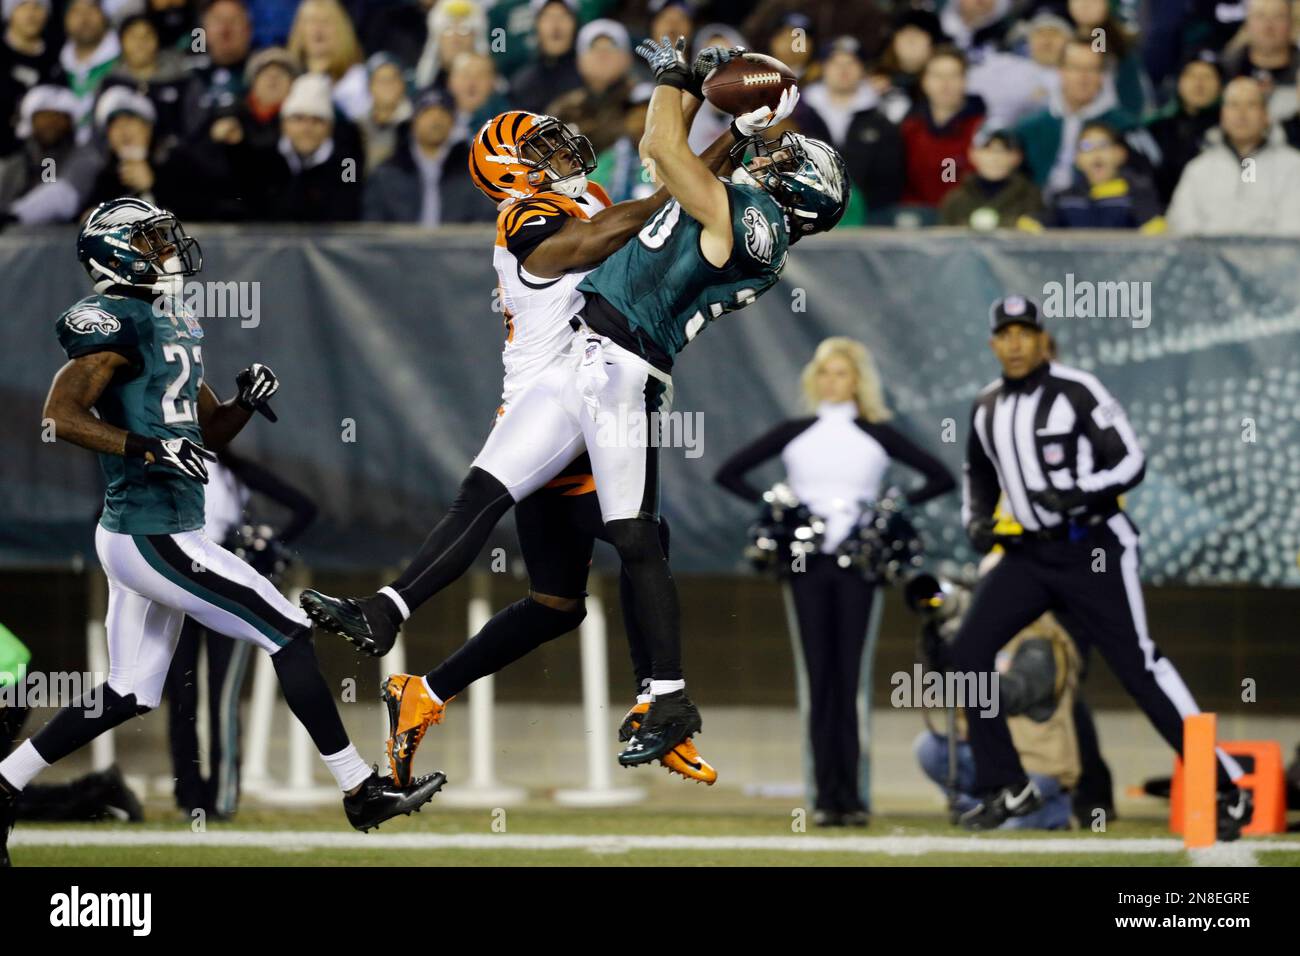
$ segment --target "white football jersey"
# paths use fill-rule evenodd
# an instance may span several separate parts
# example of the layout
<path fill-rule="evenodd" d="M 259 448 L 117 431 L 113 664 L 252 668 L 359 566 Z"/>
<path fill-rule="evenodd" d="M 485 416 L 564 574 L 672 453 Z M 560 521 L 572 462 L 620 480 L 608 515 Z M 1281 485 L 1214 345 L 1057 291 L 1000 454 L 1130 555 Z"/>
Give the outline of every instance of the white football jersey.
<path fill-rule="evenodd" d="M 587 219 L 612 204 L 601 186 L 591 183 L 587 192 L 576 200 L 552 192 L 509 203 L 500 210 L 493 262 L 498 276 L 498 297 L 505 317 L 506 335 L 503 351 L 504 378 L 500 415 L 508 403 L 544 371 L 566 354 L 572 339 L 570 321 L 582 307 L 583 296 L 576 288 L 589 271 L 573 272 L 549 279 L 529 275 L 521 263 L 541 241 L 560 229 L 569 215 Z"/>

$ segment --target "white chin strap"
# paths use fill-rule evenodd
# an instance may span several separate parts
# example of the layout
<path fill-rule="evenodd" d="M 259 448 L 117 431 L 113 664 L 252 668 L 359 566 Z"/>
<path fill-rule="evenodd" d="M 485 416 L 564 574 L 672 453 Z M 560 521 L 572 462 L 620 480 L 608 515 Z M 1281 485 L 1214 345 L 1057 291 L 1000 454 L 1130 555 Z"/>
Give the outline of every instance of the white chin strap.
<path fill-rule="evenodd" d="M 585 174 L 578 174 L 552 181 L 551 185 L 554 190 L 570 198 L 576 199 L 581 197 L 587 190 L 588 182 Z"/>
<path fill-rule="evenodd" d="M 92 259 L 89 264 L 104 278 L 95 281 L 94 286 L 95 292 L 103 292 L 113 285 L 133 285 L 143 288 L 148 288 L 164 296 L 179 297 L 183 294 L 185 276 L 178 274 L 183 270 L 179 257 L 173 256 L 163 263 L 164 275 L 159 276 L 157 281 L 151 284 L 134 283 Z"/>
<path fill-rule="evenodd" d="M 735 168 L 731 176 L 731 181 L 733 184 L 749 186 L 761 188 L 759 184 L 747 170 L 742 166 Z"/>

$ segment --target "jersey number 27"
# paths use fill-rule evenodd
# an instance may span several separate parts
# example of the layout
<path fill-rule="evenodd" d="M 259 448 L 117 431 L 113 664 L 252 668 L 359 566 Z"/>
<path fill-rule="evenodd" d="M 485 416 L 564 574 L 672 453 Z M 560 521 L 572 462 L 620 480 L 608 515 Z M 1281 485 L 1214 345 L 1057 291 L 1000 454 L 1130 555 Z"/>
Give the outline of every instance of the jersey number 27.
<path fill-rule="evenodd" d="M 178 344 L 170 343 L 163 346 L 162 350 L 164 359 L 169 365 L 179 362 L 180 368 L 175 378 L 170 382 L 163 395 L 161 403 L 165 425 L 196 421 L 194 403 L 189 398 L 180 398 L 180 393 L 190 379 L 192 366 L 190 356 L 192 351 L 193 359 L 193 368 L 202 369 L 201 347 L 196 345 L 190 349 Z"/>

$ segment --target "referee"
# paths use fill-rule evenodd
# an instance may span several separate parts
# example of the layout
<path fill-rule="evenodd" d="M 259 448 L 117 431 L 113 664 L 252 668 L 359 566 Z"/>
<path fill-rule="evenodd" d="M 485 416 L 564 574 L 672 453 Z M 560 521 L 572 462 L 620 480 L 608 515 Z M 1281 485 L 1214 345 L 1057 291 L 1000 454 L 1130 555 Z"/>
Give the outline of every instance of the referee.
<path fill-rule="evenodd" d="M 1174 750 L 1182 753 L 1184 717 L 1199 709 L 1172 662 L 1163 656 L 1149 636 L 1139 577 L 1138 530 L 1119 505 L 1119 496 L 1142 481 L 1145 456 L 1121 407 L 1093 374 L 1048 361 L 1048 339 L 1035 304 L 1022 296 L 1007 296 L 990 307 L 991 348 L 1002 366 L 1003 376 L 981 390 L 974 403 L 964 469 L 962 518 L 975 549 L 983 554 L 994 545 L 994 512 L 1000 497 L 1024 532 L 980 584 L 952 648 L 951 666 L 966 673 L 992 673 L 997 650 L 1043 613 L 1052 609 L 1074 638 L 1083 659 L 1095 645 L 1122 684 Z M 982 717 L 978 702 L 967 707 L 970 742 L 976 766 L 975 789 L 981 801 L 960 818 L 967 829 L 988 829 L 1038 808 L 1041 796 L 1022 768 L 1003 714 Z M 1243 771 L 1220 749 L 1218 771 L 1218 838 L 1235 839 L 1252 815 L 1251 795 L 1233 784 Z"/>

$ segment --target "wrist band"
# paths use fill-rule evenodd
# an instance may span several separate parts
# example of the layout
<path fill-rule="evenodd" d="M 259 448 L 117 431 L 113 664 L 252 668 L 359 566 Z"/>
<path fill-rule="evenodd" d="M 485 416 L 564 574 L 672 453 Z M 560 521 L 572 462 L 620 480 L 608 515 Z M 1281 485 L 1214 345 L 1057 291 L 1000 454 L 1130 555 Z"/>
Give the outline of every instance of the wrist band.
<path fill-rule="evenodd" d="M 147 453 L 150 449 L 148 439 L 136 433 L 128 432 L 125 441 L 123 453 L 123 457 L 134 458 L 145 458 Z"/>
<path fill-rule="evenodd" d="M 666 86 L 670 86 L 680 90 L 688 90 L 688 77 L 683 75 L 683 71 L 673 69 L 669 69 L 660 74 L 656 81 L 657 85 Z"/>

